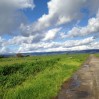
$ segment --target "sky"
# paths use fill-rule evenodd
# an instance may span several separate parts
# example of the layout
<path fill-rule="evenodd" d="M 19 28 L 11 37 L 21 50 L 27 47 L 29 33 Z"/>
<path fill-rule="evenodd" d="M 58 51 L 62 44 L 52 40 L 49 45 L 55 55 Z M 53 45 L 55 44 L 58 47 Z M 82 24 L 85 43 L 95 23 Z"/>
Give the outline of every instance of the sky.
<path fill-rule="evenodd" d="M 41 52 L 62 51 L 64 51 L 83 50 L 92 49 L 99 49 L 99 0 L 0 0 L 0 54 L 11 53 L 20 53 Z"/>

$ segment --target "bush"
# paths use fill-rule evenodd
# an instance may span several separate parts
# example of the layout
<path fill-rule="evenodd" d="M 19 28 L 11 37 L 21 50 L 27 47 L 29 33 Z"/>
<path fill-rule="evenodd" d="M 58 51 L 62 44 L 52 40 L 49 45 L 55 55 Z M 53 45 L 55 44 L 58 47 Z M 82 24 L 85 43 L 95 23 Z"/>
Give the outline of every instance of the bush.
<path fill-rule="evenodd" d="M 16 54 L 17 57 L 24 57 L 21 53 L 17 53 L 19 54 Z"/>

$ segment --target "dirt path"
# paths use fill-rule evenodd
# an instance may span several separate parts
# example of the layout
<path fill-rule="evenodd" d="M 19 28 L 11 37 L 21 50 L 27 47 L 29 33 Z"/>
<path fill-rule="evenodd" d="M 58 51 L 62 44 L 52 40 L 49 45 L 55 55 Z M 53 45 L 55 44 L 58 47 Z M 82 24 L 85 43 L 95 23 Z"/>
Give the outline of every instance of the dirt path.
<path fill-rule="evenodd" d="M 66 81 L 63 85 L 62 88 L 59 93 L 57 97 L 55 98 L 58 99 L 99 99 L 99 58 L 97 58 L 93 55 L 92 54 L 89 58 L 78 72 L 74 75 L 72 79 L 66 83 Z"/>

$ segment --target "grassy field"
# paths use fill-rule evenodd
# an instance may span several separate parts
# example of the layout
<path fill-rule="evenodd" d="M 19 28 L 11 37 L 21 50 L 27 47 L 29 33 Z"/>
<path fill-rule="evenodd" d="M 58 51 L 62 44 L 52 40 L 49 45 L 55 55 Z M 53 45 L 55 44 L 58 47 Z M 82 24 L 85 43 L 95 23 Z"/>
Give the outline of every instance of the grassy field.
<path fill-rule="evenodd" d="M 50 99 L 55 96 L 56 96 L 61 87 L 62 83 L 70 78 L 76 70 L 78 70 L 83 62 L 85 61 L 88 56 L 89 55 L 83 54 L 69 55 L 63 54 L 65 55 L 58 55 L 40 56 L 27 57 L 19 58 L 1 58 L 0 61 L 0 99 Z"/>
<path fill-rule="evenodd" d="M 95 54 L 96 57 L 99 57 L 99 54 Z"/>

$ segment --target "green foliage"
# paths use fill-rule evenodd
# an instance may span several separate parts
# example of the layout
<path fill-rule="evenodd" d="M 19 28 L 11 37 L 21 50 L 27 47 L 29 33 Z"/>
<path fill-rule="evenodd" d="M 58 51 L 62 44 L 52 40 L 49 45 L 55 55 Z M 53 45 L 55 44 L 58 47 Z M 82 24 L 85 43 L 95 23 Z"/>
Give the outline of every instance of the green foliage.
<path fill-rule="evenodd" d="M 79 69 L 80 65 L 85 61 L 88 56 L 89 55 L 81 54 L 71 55 L 67 55 L 63 54 L 65 55 L 58 55 L 40 56 L 27 57 L 17 58 L 6 58 L 0 59 L 0 99 L 49 99 L 55 96 L 58 92 L 63 82 L 72 76 L 73 73 L 78 69 Z"/>
<path fill-rule="evenodd" d="M 0 58 L 4 58 L 4 56 L 2 55 L 0 55 Z"/>
<path fill-rule="evenodd" d="M 99 54 L 95 54 L 96 57 L 99 57 Z"/>

